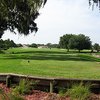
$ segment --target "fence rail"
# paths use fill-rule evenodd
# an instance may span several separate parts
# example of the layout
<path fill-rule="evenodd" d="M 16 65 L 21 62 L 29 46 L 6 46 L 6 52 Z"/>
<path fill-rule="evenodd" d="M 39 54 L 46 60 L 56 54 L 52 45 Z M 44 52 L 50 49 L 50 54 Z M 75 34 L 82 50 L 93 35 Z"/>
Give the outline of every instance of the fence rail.
<path fill-rule="evenodd" d="M 90 83 L 92 86 L 93 87 L 96 89 L 98 89 L 98 92 L 100 92 L 100 80 L 98 79 L 78 79 L 64 78 L 54 78 L 40 77 L 36 77 L 32 76 L 22 75 L 10 73 L 0 73 L 0 82 L 6 83 L 6 84 L 9 88 L 10 84 L 8 83 L 15 84 L 20 83 L 18 82 L 22 79 L 24 79 L 28 78 L 29 80 L 38 81 L 37 85 L 37 89 L 43 90 L 48 89 L 49 89 L 50 92 L 53 92 L 57 90 L 57 87 L 67 87 L 67 86 L 72 84 L 75 83 L 81 83 L 82 81 L 83 84 Z"/>

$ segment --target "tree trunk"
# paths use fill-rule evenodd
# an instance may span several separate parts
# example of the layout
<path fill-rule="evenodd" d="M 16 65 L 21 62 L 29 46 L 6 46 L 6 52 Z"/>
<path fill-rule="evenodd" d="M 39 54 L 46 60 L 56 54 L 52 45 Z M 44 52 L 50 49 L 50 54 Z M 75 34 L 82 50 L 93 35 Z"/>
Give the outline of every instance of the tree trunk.
<path fill-rule="evenodd" d="M 67 52 L 69 52 L 69 48 L 67 48 Z"/>
<path fill-rule="evenodd" d="M 91 51 L 92 54 L 94 52 L 92 48 Z"/>

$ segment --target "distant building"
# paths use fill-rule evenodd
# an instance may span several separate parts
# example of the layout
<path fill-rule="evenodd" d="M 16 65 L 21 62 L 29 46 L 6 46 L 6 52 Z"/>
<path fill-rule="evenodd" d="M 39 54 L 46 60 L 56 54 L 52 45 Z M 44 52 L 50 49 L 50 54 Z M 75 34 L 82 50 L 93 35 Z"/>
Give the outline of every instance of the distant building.
<path fill-rule="evenodd" d="M 23 49 L 24 48 L 28 48 L 28 45 L 26 44 L 22 44 Z"/>

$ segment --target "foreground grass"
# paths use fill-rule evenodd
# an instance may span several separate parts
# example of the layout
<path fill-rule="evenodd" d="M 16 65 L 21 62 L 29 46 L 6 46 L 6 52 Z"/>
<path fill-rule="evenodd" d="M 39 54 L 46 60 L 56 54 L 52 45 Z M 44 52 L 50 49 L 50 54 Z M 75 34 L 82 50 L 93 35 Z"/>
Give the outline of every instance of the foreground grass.
<path fill-rule="evenodd" d="M 83 78 L 99 79 L 100 77 L 100 59 L 98 58 L 93 57 L 91 54 L 87 53 L 88 54 L 80 53 L 67 53 L 66 50 L 54 49 L 35 49 L 29 48 L 27 49 L 18 48 L 14 49 L 11 49 L 7 50 L 5 54 L 0 54 L 0 73 L 13 73 L 29 75 L 37 76 L 48 77 L 54 77 L 71 78 Z"/>

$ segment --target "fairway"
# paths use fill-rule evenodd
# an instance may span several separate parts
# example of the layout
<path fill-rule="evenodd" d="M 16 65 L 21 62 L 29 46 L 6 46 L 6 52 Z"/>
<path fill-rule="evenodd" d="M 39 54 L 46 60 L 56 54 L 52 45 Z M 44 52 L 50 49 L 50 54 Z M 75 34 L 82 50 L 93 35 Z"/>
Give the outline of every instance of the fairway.
<path fill-rule="evenodd" d="M 100 59 L 92 56 L 91 54 L 87 53 L 75 53 L 69 52 L 69 54 L 66 50 L 56 49 L 42 49 L 24 48 L 14 48 L 12 49 L 8 49 L 7 51 L 3 51 L 5 52 L 4 54 L 0 54 L 0 73 L 14 73 L 19 74 L 30 75 L 40 77 L 49 77 L 66 78 L 73 78 L 92 79 L 99 79 L 100 77 Z"/>

